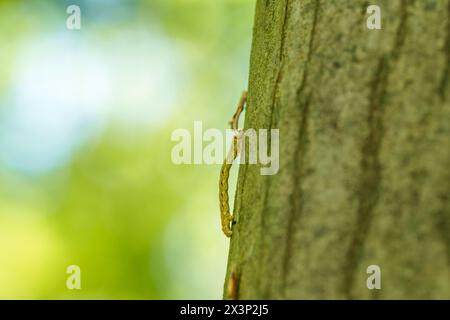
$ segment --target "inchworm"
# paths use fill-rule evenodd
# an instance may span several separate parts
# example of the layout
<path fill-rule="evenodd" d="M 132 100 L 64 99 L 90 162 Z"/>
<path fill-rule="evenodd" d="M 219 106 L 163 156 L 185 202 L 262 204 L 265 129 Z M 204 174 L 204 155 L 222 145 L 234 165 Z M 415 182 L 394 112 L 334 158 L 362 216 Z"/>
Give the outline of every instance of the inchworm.
<path fill-rule="evenodd" d="M 221 218 L 222 230 L 227 237 L 231 237 L 232 233 L 233 216 L 230 212 L 228 190 L 228 180 L 231 167 L 239 152 L 242 133 L 242 131 L 237 128 L 238 126 L 239 117 L 243 110 L 246 103 L 247 93 L 245 90 L 242 94 L 236 111 L 229 123 L 231 128 L 235 133 L 233 137 L 233 142 L 229 152 L 225 160 L 224 161 L 221 169 L 219 187 L 219 195 Z"/>

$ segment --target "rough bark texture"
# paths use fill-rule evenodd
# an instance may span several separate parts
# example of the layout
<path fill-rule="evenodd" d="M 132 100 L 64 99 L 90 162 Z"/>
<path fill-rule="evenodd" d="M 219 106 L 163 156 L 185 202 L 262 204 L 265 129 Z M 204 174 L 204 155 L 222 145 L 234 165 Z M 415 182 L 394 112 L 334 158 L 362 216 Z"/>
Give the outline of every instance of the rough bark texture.
<path fill-rule="evenodd" d="M 449 88 L 450 60 L 450 0 L 378 0 L 374 2 L 355 0 L 258 0 L 256 8 L 249 85 L 249 98 L 245 122 L 245 128 L 280 128 L 280 170 L 276 176 L 261 176 L 259 165 L 244 165 L 240 167 L 235 205 L 236 222 L 231 243 L 224 297 L 229 298 L 229 288 L 237 288 L 233 298 L 243 299 L 390 298 L 450 298 L 450 92 Z M 367 30 L 366 25 L 368 4 L 379 4 L 382 10 L 382 30 Z M 366 269 L 371 263 L 381 267 L 382 290 L 368 290 L 366 286 Z M 238 280 L 238 286 L 229 284 L 230 277 Z"/>

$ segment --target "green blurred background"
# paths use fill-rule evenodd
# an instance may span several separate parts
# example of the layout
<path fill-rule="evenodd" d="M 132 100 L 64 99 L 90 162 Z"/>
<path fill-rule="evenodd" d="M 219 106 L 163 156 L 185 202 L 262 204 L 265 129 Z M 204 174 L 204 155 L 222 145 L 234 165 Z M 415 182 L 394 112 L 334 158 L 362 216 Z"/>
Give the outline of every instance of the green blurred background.
<path fill-rule="evenodd" d="M 74 1 L 13 0 L 0 2 L 0 299 L 107 299 L 210 299 L 221 298 L 229 243 L 220 230 L 218 203 L 218 165 L 174 165 L 171 161 L 171 132 L 177 128 L 188 128 L 192 133 L 194 120 L 202 120 L 204 128 L 224 129 L 247 82 L 254 4 L 252 0 L 96 0 Z M 81 6 L 82 30 L 71 31 L 66 28 L 66 9 L 71 3 Z M 73 263 L 81 268 L 81 290 L 68 290 L 66 268 Z"/>

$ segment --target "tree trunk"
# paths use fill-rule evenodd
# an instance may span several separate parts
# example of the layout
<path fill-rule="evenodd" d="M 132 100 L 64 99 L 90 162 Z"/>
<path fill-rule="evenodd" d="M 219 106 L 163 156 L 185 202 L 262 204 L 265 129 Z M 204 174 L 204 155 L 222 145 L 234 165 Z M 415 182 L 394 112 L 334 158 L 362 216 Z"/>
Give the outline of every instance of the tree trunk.
<path fill-rule="evenodd" d="M 382 11 L 382 30 L 370 30 L 366 27 L 368 0 L 259 0 L 256 7 L 245 128 L 280 128 L 280 171 L 274 176 L 260 176 L 260 165 L 240 165 L 235 205 L 235 218 L 225 285 L 224 297 L 242 299 L 293 299 L 450 298 L 450 106 L 449 79 L 450 69 L 450 0 L 376 0 Z M 381 289 L 369 290 L 366 285 L 368 265 L 378 265 L 381 269 Z"/>

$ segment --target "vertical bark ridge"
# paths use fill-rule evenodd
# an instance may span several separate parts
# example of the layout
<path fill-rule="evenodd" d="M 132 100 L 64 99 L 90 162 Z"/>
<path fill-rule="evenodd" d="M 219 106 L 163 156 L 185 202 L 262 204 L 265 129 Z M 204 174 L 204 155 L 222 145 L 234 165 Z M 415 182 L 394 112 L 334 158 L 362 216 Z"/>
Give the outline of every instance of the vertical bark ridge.
<path fill-rule="evenodd" d="M 445 101 L 447 97 L 448 92 L 447 87 L 448 89 L 448 81 L 450 73 L 450 1 L 448 1 L 447 12 L 446 37 L 446 41 L 444 47 L 444 51 L 446 55 L 446 62 L 445 66 L 443 70 L 442 79 L 439 88 L 439 94 L 441 98 L 442 101 Z"/>
<path fill-rule="evenodd" d="M 372 213 L 379 199 L 379 188 L 382 178 L 381 165 L 379 157 L 379 153 L 383 135 L 383 120 L 385 109 L 385 98 L 391 69 L 395 64 L 401 53 L 401 49 L 405 41 L 407 30 L 408 14 L 407 10 L 408 6 L 412 4 L 413 0 L 402 0 L 400 7 L 400 20 L 390 57 L 382 56 L 379 61 L 371 85 L 371 92 L 369 98 L 369 109 L 367 122 L 368 122 L 369 131 L 361 150 L 362 155 L 361 160 L 361 174 L 358 198 L 358 204 L 357 219 L 353 237 L 347 255 L 347 265 L 343 280 L 343 290 L 348 298 L 353 298 L 351 291 L 354 283 L 356 271 L 364 248 L 364 244 L 372 219 Z"/>
<path fill-rule="evenodd" d="M 283 15 L 280 33 L 280 44 L 278 54 L 278 67 L 276 73 L 276 77 L 273 86 L 271 106 L 270 122 L 267 129 L 269 133 L 267 141 L 268 145 L 268 153 L 272 153 L 271 146 L 271 138 L 270 131 L 274 126 L 274 114 L 279 111 L 279 106 L 277 104 L 277 96 L 283 76 L 282 77 L 285 65 L 285 45 L 289 15 L 289 7 L 290 1 L 286 0 L 283 7 Z M 269 194 L 272 183 L 272 179 L 268 178 L 266 180 L 264 192 L 264 203 L 263 207 L 267 209 L 269 198 Z M 260 236 L 263 240 L 265 236 L 266 225 L 265 214 L 260 214 Z M 259 281 L 258 287 L 262 297 L 268 297 L 270 293 L 268 292 L 269 288 L 264 288 Z M 261 255 L 261 263 L 264 263 L 264 257 Z M 264 246 L 264 241 L 260 241 L 260 246 Z"/>
<path fill-rule="evenodd" d="M 296 93 L 297 99 L 299 102 L 299 107 L 302 111 L 302 116 L 298 134 L 296 149 L 297 150 L 294 156 L 293 164 L 298 171 L 299 171 L 294 180 L 294 188 L 291 193 L 290 197 L 291 205 L 287 223 L 287 229 L 283 262 L 283 272 L 282 285 L 285 290 L 287 287 L 287 278 L 289 274 L 289 269 L 292 247 L 292 238 L 293 233 L 294 219 L 300 217 L 302 211 L 300 187 L 301 189 L 301 182 L 302 166 L 307 144 L 308 124 L 309 112 L 311 97 L 309 93 L 307 97 L 303 97 L 308 78 L 308 64 L 310 63 L 314 46 L 314 42 L 320 6 L 320 0 L 317 0 L 315 4 L 313 18 L 310 35 L 310 40 L 308 46 L 308 53 L 306 58 L 302 80 L 300 85 Z"/>

